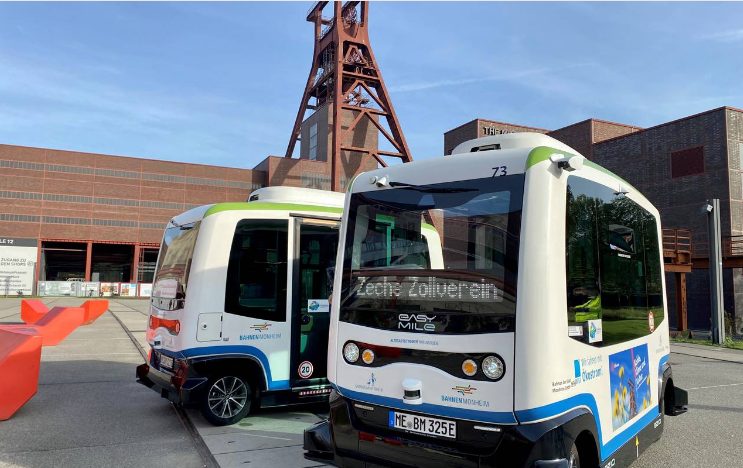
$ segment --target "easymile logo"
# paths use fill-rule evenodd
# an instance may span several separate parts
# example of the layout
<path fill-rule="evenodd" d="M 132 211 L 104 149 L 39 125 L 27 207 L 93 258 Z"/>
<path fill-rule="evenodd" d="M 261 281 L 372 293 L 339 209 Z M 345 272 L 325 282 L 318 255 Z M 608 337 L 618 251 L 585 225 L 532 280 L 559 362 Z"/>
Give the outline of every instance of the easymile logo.
<path fill-rule="evenodd" d="M 436 326 L 433 322 L 437 316 L 430 316 L 423 314 L 398 314 L 398 329 L 413 331 L 433 332 L 436 331 Z"/>

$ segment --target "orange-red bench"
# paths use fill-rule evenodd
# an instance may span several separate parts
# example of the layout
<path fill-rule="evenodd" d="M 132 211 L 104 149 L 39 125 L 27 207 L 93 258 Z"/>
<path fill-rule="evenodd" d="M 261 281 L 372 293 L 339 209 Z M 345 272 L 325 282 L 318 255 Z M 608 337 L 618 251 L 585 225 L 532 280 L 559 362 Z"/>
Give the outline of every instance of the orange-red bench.
<path fill-rule="evenodd" d="M 109 303 L 108 300 L 89 300 L 85 302 L 80 306 L 84 309 L 85 313 L 85 319 L 84 324 L 87 325 L 92 323 L 108 310 Z"/>
<path fill-rule="evenodd" d="M 85 322 L 85 310 L 80 307 L 54 307 L 40 318 L 33 325 L 17 324 L 0 325 L 0 330 L 14 331 L 20 333 L 31 335 L 37 335 L 41 337 L 43 346 L 55 346 L 65 339 L 68 335 Z"/>
<path fill-rule="evenodd" d="M 33 324 L 45 315 L 50 309 L 40 300 L 27 300 L 25 299 L 21 301 L 21 320 L 27 324 Z"/>
<path fill-rule="evenodd" d="M 8 419 L 37 393 L 42 341 L 42 337 L 33 334 L 21 333 L 0 329 L 0 421 Z"/>
<path fill-rule="evenodd" d="M 41 300 L 25 299 L 21 301 L 21 318 L 23 322 L 30 325 L 35 323 L 47 313 L 49 309 Z M 87 325 L 92 323 L 104 313 L 108 308 L 108 300 L 89 300 L 80 305 L 85 311 L 85 320 L 83 324 Z"/>

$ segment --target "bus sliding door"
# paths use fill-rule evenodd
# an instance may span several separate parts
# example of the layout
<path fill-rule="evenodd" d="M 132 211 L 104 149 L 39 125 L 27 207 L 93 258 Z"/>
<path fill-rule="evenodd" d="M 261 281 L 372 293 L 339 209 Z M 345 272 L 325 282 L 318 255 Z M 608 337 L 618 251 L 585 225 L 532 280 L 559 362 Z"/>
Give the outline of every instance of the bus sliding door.
<path fill-rule="evenodd" d="M 336 220 L 301 218 L 295 218 L 294 243 L 292 321 L 292 340 L 290 376 L 292 388 L 313 386 L 325 384 L 327 375 L 327 348 L 330 313 L 329 300 L 331 292 L 338 240 L 340 223 Z"/>

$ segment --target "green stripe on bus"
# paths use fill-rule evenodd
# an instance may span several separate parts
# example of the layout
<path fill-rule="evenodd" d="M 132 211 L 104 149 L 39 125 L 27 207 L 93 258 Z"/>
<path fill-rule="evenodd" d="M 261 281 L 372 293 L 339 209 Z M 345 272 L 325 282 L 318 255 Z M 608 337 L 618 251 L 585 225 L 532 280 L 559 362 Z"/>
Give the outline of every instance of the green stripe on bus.
<path fill-rule="evenodd" d="M 556 153 L 567 154 L 572 156 L 574 154 L 567 152 L 549 147 L 541 146 L 535 148 L 531 150 L 527 158 L 526 163 L 525 170 L 527 170 L 536 164 L 549 159 L 552 154 Z"/>
<path fill-rule="evenodd" d="M 227 211 L 241 211 L 246 210 L 250 211 L 263 210 L 304 211 L 319 212 L 327 212 L 341 214 L 343 210 L 342 208 L 321 206 L 286 203 L 261 202 L 257 201 L 255 202 L 232 202 L 215 204 L 205 212 L 204 218 L 217 213 Z"/>
<path fill-rule="evenodd" d="M 552 154 L 557 153 L 574 156 L 575 154 L 549 147 L 542 146 L 532 149 L 527 158 L 525 170 L 527 170 L 533 166 L 543 161 L 548 160 Z M 633 186 L 619 176 L 607 169 L 586 158 L 584 161 L 584 165 L 602 172 L 616 179 L 628 188 L 634 191 L 638 191 Z"/>

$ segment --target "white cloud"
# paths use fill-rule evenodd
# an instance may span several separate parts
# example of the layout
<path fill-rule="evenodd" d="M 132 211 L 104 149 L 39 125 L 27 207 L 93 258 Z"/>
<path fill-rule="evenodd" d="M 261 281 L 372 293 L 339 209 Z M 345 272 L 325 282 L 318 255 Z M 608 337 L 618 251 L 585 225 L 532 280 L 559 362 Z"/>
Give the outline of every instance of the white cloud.
<path fill-rule="evenodd" d="M 468 77 L 416 82 L 393 86 L 389 88 L 390 93 L 402 93 L 428 90 L 442 87 L 459 86 L 488 82 L 519 82 L 525 78 L 530 77 L 543 76 L 569 69 L 584 67 L 592 64 L 586 63 L 577 63 L 559 67 L 542 67 L 519 70 L 499 74 L 476 77 Z"/>
<path fill-rule="evenodd" d="M 700 39 L 704 40 L 708 40 L 727 43 L 734 42 L 743 41 L 743 28 L 739 29 L 733 29 L 699 36 Z"/>

